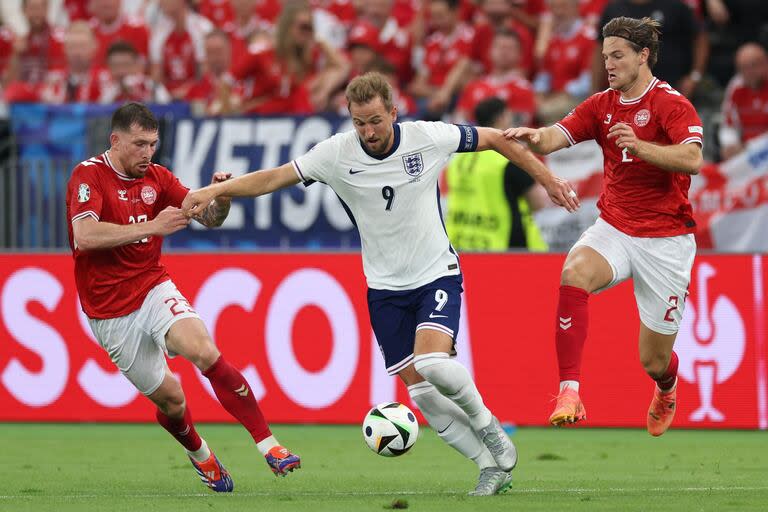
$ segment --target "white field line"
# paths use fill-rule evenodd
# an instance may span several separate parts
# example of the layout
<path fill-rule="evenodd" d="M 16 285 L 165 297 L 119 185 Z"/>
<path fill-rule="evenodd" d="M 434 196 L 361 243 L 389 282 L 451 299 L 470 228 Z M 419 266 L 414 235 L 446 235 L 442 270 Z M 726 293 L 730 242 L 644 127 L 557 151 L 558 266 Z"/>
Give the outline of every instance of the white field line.
<path fill-rule="evenodd" d="M 620 493 L 683 492 L 689 493 L 712 492 L 739 492 L 768 491 L 768 486 L 703 486 L 699 487 L 665 487 L 643 488 L 622 488 L 618 487 L 602 488 L 512 488 L 505 494 L 557 494 Z M 220 496 L 247 497 L 276 497 L 281 496 L 304 497 L 374 497 L 403 496 L 446 496 L 463 495 L 463 492 L 436 491 L 414 491 L 350 492 L 285 492 L 237 492 L 229 494 L 220 493 Z M 121 493 L 123 494 L 75 494 L 65 495 L 43 494 L 28 494 L 0 495 L 0 500 L 27 499 L 64 499 L 73 500 L 77 499 L 124 498 L 130 499 L 206 497 L 219 496 L 213 493 L 135 494 Z"/>

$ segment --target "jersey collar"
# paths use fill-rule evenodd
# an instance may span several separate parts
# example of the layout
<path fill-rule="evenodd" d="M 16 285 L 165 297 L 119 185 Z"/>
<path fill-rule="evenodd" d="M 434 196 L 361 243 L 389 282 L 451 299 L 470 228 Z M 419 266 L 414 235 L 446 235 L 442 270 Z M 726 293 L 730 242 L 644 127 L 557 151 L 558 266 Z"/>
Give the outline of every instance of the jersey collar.
<path fill-rule="evenodd" d="M 358 139 L 362 149 L 367 155 L 375 159 L 379 160 L 383 160 L 395 153 L 399 146 L 400 142 L 400 125 L 396 122 L 393 126 L 393 135 L 394 139 L 390 150 L 383 154 L 379 155 L 373 154 L 369 152 L 363 142 Z"/>
<path fill-rule="evenodd" d="M 125 174 L 118 171 L 113 164 L 110 158 L 108 150 L 104 154 L 104 159 L 107 164 L 120 179 L 124 181 L 134 181 L 136 178 L 132 178 Z"/>
<path fill-rule="evenodd" d="M 621 93 L 619 93 L 619 103 L 626 105 L 639 103 L 644 96 L 654 87 L 658 84 L 659 80 L 654 76 L 651 81 L 644 91 L 636 98 L 629 99 L 625 99 L 621 97 Z"/>

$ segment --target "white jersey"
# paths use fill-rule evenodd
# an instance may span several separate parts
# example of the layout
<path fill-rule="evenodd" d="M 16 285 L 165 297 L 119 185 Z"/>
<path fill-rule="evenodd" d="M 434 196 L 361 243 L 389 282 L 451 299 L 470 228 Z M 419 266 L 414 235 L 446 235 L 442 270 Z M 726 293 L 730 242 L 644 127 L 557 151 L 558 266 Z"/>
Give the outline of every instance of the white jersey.
<path fill-rule="evenodd" d="M 319 143 L 305 155 L 294 160 L 293 165 L 300 179 L 307 184 L 315 180 L 329 185 L 343 201 L 360 233 L 365 276 L 369 287 L 374 289 L 407 290 L 416 288 L 444 276 L 460 274 L 459 259 L 449 241 L 443 222 L 439 201 L 438 178 L 453 152 L 475 151 L 479 135 L 474 127 L 436 122 L 417 121 L 394 124 L 392 149 L 384 155 L 371 155 L 364 148 L 355 131 L 341 133 Z"/>

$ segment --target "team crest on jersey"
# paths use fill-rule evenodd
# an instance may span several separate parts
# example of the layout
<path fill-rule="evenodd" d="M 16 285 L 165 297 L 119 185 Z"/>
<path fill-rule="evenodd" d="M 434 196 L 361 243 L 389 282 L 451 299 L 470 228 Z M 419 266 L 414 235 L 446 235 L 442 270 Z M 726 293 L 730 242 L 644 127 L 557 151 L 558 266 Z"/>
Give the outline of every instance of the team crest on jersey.
<path fill-rule="evenodd" d="M 405 172 L 410 176 L 417 177 L 423 172 L 424 168 L 423 161 L 421 153 L 412 153 L 402 157 Z"/>
<path fill-rule="evenodd" d="M 83 203 L 88 201 L 90 197 L 90 189 L 88 185 L 84 183 L 79 185 L 78 192 L 78 202 Z"/>
<path fill-rule="evenodd" d="M 143 186 L 141 193 L 141 197 L 144 203 L 148 205 L 152 204 L 156 201 L 157 195 L 156 191 L 150 186 Z"/>
<path fill-rule="evenodd" d="M 639 127 L 643 127 L 647 125 L 650 119 L 651 113 L 646 109 L 642 109 L 635 114 L 634 123 Z"/>

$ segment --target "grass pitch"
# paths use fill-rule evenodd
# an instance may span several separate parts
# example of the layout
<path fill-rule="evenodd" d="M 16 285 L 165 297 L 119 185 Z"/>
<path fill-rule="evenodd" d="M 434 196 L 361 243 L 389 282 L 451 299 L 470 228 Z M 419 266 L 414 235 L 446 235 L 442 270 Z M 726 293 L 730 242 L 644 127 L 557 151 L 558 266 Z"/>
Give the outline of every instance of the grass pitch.
<path fill-rule="evenodd" d="M 236 492 L 226 495 L 213 494 L 201 484 L 180 447 L 157 425 L 83 425 L 0 424 L 0 510 L 113 511 L 277 511 L 378 511 L 401 508 L 415 511 L 580 510 L 737 511 L 768 510 L 768 433 L 749 431 L 697 431 L 671 430 L 658 440 L 639 430 L 524 428 L 512 434 L 520 455 L 512 488 L 505 494 L 488 498 L 469 498 L 465 493 L 474 487 L 478 470 L 424 428 L 412 452 L 394 460 L 378 457 L 367 449 L 357 426 L 276 426 L 273 430 L 280 440 L 303 457 L 303 468 L 279 480 L 272 475 L 245 431 L 236 425 L 200 425 L 198 429 L 233 475 Z"/>

